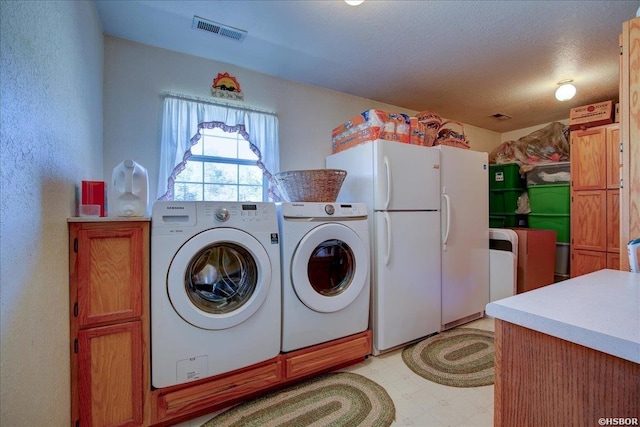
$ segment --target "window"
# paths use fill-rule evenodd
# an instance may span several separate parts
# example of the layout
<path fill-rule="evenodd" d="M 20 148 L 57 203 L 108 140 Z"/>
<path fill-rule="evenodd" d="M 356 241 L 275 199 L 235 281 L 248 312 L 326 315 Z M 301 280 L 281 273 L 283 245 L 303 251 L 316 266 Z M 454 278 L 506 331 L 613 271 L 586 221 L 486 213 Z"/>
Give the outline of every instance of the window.
<path fill-rule="evenodd" d="M 226 132 L 220 128 L 202 129 L 200 141 L 191 147 L 191 155 L 187 160 L 185 167 L 176 177 L 174 185 L 174 200 L 189 201 L 208 200 L 231 201 L 264 201 L 267 188 L 262 170 L 257 166 L 258 157 L 250 148 L 249 142 L 236 132 Z"/>
<path fill-rule="evenodd" d="M 279 171 L 278 122 L 275 113 L 259 111 L 250 107 L 236 107 L 216 104 L 205 100 L 166 93 L 164 102 L 157 195 L 159 200 L 210 200 L 255 201 L 280 200 L 271 171 Z"/>

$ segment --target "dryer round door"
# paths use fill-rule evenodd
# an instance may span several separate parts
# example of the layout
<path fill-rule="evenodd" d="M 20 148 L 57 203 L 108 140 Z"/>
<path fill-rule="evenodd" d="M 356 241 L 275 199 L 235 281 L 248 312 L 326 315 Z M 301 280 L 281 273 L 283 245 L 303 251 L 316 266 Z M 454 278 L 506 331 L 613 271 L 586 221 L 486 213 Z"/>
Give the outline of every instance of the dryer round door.
<path fill-rule="evenodd" d="M 167 289 L 170 301 L 176 312 L 186 321 L 194 326 L 205 329 L 215 330 L 231 328 L 250 318 L 262 305 L 266 299 L 271 285 L 271 265 L 269 257 L 263 246 L 251 235 L 240 230 L 229 228 L 219 228 L 205 231 L 193 237 L 182 246 L 172 259 L 167 276 Z"/>
<path fill-rule="evenodd" d="M 326 313 L 338 311 L 347 307 L 356 299 L 368 282 L 369 258 L 369 250 L 355 232 L 346 226 L 334 223 L 319 225 L 307 233 L 301 240 L 291 260 L 291 277 L 294 289 L 299 299 L 309 308 L 318 312 Z"/>

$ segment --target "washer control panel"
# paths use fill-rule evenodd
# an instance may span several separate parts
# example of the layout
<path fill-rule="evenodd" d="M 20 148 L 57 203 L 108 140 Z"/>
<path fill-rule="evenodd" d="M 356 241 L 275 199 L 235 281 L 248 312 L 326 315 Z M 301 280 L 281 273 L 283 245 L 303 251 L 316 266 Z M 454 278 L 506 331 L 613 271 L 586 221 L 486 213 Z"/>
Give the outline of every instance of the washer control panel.
<path fill-rule="evenodd" d="M 154 203 L 151 223 L 152 235 L 176 235 L 184 233 L 194 233 L 194 229 L 206 230 L 215 227 L 233 227 L 249 232 L 264 232 L 277 233 L 278 227 L 275 203 L 265 202 L 239 202 L 207 201 L 169 202 L 161 201 Z"/>
<path fill-rule="evenodd" d="M 258 223 L 266 221 L 271 221 L 273 217 L 275 209 L 272 203 L 239 203 L 203 202 L 203 210 L 206 218 L 210 218 L 214 224 L 221 224 L 230 225 L 242 223 Z"/>

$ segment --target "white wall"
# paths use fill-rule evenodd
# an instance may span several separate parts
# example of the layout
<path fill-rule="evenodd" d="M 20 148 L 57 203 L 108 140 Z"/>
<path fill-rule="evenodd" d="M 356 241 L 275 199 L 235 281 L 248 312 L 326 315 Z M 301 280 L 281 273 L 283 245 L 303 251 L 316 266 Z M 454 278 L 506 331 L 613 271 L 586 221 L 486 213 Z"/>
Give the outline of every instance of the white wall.
<path fill-rule="evenodd" d="M 102 179 L 102 128 L 103 38 L 93 2 L 53 1 L 49 2 L 3 1 L 0 8 L 0 129 L 1 141 L 0 155 L 0 310 L 1 314 L 0 383 L 0 425 L 8 427 L 70 426 L 70 416 L 68 236 L 66 218 L 73 215 L 75 187 L 81 180 Z"/>
<path fill-rule="evenodd" d="M 114 167 L 123 160 L 130 158 L 146 167 L 149 173 L 150 196 L 155 199 L 157 184 L 162 103 L 161 92 L 168 91 L 201 97 L 210 97 L 210 86 L 218 73 L 228 72 L 238 80 L 245 97 L 244 104 L 276 112 L 279 120 L 280 138 L 280 170 L 315 168 L 324 168 L 324 158 L 331 153 L 331 132 L 333 128 L 365 110 L 372 108 L 415 114 L 414 111 L 312 86 L 281 79 L 218 62 L 178 53 L 107 36 L 105 40 L 105 152 L 104 163 L 105 179 L 108 180 Z M 500 134 L 466 125 L 466 130 L 473 149 L 481 151 L 489 151 L 500 143 Z"/>

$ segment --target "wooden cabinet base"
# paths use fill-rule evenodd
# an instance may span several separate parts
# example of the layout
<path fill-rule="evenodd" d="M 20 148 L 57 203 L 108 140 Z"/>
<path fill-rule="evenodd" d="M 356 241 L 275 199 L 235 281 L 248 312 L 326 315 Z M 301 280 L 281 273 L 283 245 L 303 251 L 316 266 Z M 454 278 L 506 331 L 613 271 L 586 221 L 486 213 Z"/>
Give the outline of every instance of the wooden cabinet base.
<path fill-rule="evenodd" d="M 371 331 L 365 331 L 345 338 L 280 355 L 273 359 L 232 372 L 186 384 L 151 391 L 152 411 L 152 424 L 156 426 L 170 425 L 212 412 L 237 403 L 265 392 L 277 389 L 289 384 L 323 372 L 343 367 L 364 360 L 371 352 Z"/>
<path fill-rule="evenodd" d="M 597 426 L 601 418 L 637 418 L 640 413 L 640 365 L 635 363 L 516 325 L 496 319 L 495 324 L 495 377 L 494 426 L 559 426 L 564 425 Z"/>
<path fill-rule="evenodd" d="M 362 361 L 366 356 L 371 354 L 372 348 L 371 331 L 366 332 L 333 341 L 284 354 L 285 366 L 285 377 L 287 381 L 299 379 Z"/>
<path fill-rule="evenodd" d="M 152 391 L 152 402 L 154 417 L 153 423 L 159 425 L 167 425 L 196 416 L 208 413 L 238 402 L 249 396 L 278 385 L 283 379 L 282 358 L 278 355 L 276 358 L 245 368 L 210 378 L 186 384 L 159 389 Z"/>

